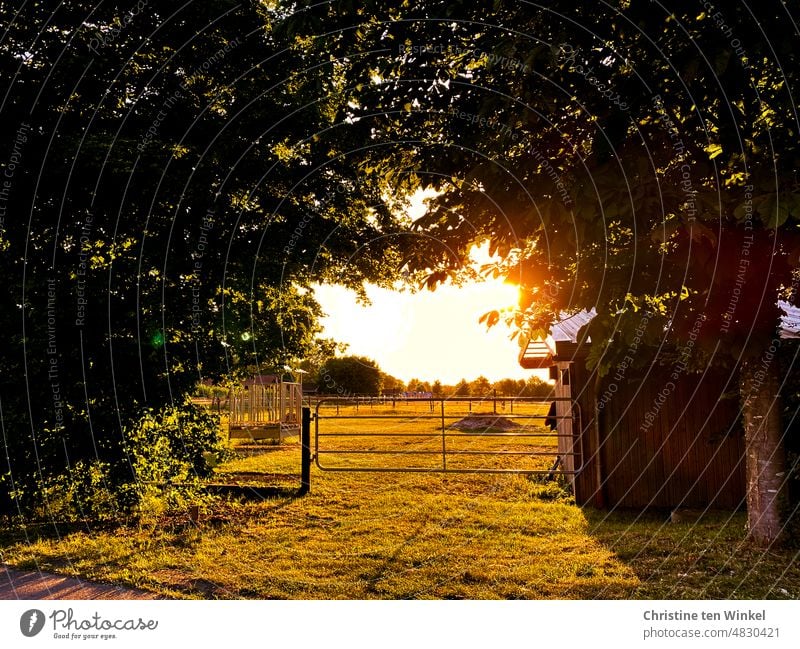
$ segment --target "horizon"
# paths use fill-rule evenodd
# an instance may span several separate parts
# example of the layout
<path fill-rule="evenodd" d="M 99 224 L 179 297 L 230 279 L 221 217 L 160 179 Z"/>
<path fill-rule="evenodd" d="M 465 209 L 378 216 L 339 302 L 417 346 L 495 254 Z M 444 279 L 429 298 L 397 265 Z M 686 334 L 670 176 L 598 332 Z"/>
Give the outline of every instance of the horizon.
<path fill-rule="evenodd" d="M 516 339 L 511 339 L 512 329 L 503 322 L 489 328 L 479 322 L 480 315 L 491 309 L 515 306 L 519 288 L 498 279 L 456 286 L 445 284 L 432 291 L 394 291 L 369 284 L 366 289 L 371 305 L 358 304 L 355 292 L 339 285 L 317 285 L 315 294 L 326 315 L 321 320 L 325 336 L 349 345 L 344 355 L 365 356 L 375 361 L 384 372 L 406 383 L 412 379 L 454 385 L 463 380 L 470 382 L 482 376 L 493 382 L 508 378 L 519 380 L 541 375 L 536 371 L 522 368 L 518 363 L 519 347 Z"/>

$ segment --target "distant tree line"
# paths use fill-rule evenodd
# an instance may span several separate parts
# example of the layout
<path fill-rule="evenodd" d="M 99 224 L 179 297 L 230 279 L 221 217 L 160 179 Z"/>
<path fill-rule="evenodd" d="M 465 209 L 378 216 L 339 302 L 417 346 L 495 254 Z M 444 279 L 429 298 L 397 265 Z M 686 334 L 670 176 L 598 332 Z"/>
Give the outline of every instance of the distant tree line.
<path fill-rule="evenodd" d="M 470 396 L 533 397 L 546 397 L 552 394 L 552 385 L 534 375 L 526 379 L 517 379 L 507 378 L 492 382 L 482 375 L 470 382 L 464 379 L 453 385 L 444 384 L 438 380 L 431 381 L 412 378 L 407 382 L 383 372 L 376 361 L 362 356 L 349 355 L 324 359 L 317 357 L 315 365 L 308 364 L 304 369 L 316 378 L 317 391 L 322 394 L 346 396 L 357 395 L 365 395 L 398 394 L 408 392 L 430 393 L 435 397 Z"/>

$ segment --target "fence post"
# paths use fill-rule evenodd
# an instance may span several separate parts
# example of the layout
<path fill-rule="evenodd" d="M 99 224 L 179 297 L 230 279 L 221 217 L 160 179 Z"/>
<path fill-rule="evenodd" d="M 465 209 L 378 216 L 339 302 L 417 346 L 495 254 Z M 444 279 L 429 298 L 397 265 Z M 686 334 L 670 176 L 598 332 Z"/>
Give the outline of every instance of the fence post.
<path fill-rule="evenodd" d="M 446 454 L 446 438 L 445 415 L 445 407 L 444 398 L 441 401 L 441 414 L 442 436 L 442 470 L 445 471 L 447 470 Z"/>
<path fill-rule="evenodd" d="M 311 436 L 310 432 L 311 418 L 311 412 L 310 407 L 304 406 L 302 410 L 301 441 L 301 480 L 300 495 L 304 495 L 310 492 L 311 449 Z"/>

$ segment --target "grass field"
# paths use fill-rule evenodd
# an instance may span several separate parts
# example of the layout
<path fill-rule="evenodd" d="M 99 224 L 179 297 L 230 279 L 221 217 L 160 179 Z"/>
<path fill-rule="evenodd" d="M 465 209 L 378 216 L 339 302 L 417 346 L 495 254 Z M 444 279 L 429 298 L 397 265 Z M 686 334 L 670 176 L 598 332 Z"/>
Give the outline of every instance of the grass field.
<path fill-rule="evenodd" d="M 765 552 L 744 544 L 744 514 L 722 512 L 707 514 L 697 523 L 669 523 L 667 514 L 603 513 L 576 507 L 562 486 L 539 475 L 334 472 L 312 469 L 312 493 L 302 498 L 287 496 L 255 502 L 210 501 L 204 505 L 198 527 L 181 511 L 147 525 L 118 525 L 100 529 L 61 528 L 57 538 L 51 526 L 28 526 L 2 532 L 3 559 L 18 568 L 36 568 L 149 589 L 169 597 L 214 598 L 800 598 L 800 573 L 795 549 Z M 387 450 L 383 455 L 323 453 L 323 465 L 349 468 L 366 463 L 405 467 L 408 462 L 441 461 L 441 457 L 407 454 L 441 447 L 441 421 L 418 417 L 431 414 L 426 403 L 400 408 L 401 419 L 322 419 L 321 433 L 380 432 L 385 437 L 320 437 L 320 449 Z M 295 441 L 225 463 L 216 479 L 264 482 L 263 476 L 285 476 L 298 473 L 300 449 Z M 520 419 L 524 432 L 546 434 L 541 437 L 487 437 L 475 433 L 445 441 L 455 450 L 501 450 L 549 452 L 556 442 L 534 419 Z M 515 468 L 530 462 L 546 469 L 553 456 L 454 456 L 448 462 L 479 462 L 490 468 Z M 358 414 L 387 415 L 389 407 L 362 406 Z M 541 406 L 530 406 L 517 415 L 541 414 Z M 340 417 L 356 413 L 340 407 Z M 321 413 L 335 416 L 335 407 Z M 422 437 L 399 437 L 400 432 Z"/>

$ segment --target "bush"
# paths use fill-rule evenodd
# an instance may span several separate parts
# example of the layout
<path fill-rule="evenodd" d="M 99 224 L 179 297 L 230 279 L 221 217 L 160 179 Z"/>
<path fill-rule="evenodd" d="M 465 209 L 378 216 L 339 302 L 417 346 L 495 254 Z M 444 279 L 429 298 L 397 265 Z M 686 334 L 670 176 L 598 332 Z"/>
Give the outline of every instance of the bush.
<path fill-rule="evenodd" d="M 129 498 L 134 510 L 140 517 L 147 518 L 158 515 L 168 508 L 181 507 L 198 498 L 201 480 L 211 475 L 215 466 L 229 455 L 230 451 L 222 441 L 219 432 L 219 417 L 187 401 L 181 406 L 167 406 L 158 411 L 149 410 L 127 431 L 126 436 L 134 483 L 128 486 Z"/>
<path fill-rule="evenodd" d="M 118 515 L 120 506 L 110 478 L 110 468 L 108 464 L 98 461 L 85 462 L 80 460 L 66 473 L 49 479 L 42 485 L 39 505 L 36 512 L 40 517 L 52 520 L 70 522 L 91 520 L 100 521 L 111 520 Z"/>
<path fill-rule="evenodd" d="M 185 507 L 203 500 L 200 493 L 201 480 L 211 475 L 215 466 L 230 455 L 230 451 L 220 438 L 218 416 L 192 404 L 188 400 L 182 406 L 166 406 L 158 411 L 148 410 L 125 432 L 126 460 L 114 465 L 98 459 L 77 461 L 64 473 L 38 480 L 35 496 L 31 498 L 32 512 L 36 517 L 58 522 L 107 521 L 134 513 L 140 520 L 152 520 L 169 509 Z"/>

